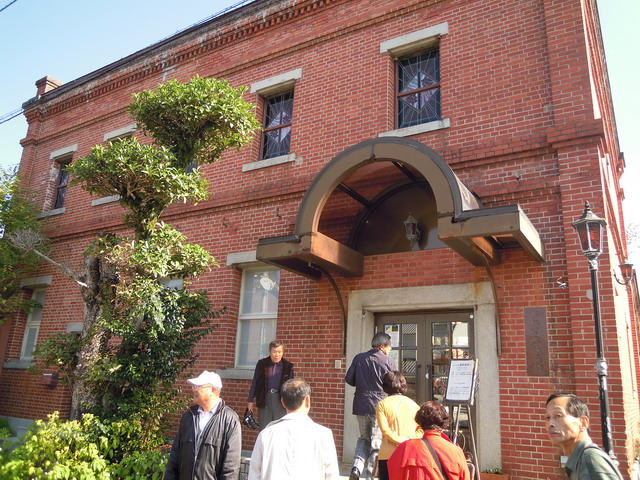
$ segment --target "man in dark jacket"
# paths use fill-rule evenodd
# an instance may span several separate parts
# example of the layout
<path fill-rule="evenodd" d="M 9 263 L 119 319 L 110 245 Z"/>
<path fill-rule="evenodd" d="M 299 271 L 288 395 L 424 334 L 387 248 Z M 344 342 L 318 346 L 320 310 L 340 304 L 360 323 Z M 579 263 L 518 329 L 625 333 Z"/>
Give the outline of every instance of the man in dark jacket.
<path fill-rule="evenodd" d="M 172 446 L 168 463 L 165 472 L 165 480 L 237 480 L 239 476 L 241 453 L 241 428 L 238 416 L 233 410 L 226 406 L 220 396 L 222 383 L 219 375 L 205 370 L 200 376 L 187 380 L 193 387 L 195 405 L 185 412 L 181 419 L 179 428 Z"/>
<path fill-rule="evenodd" d="M 386 396 L 382 387 L 382 377 L 389 371 L 397 370 L 395 362 L 388 356 L 392 349 L 390 335 L 379 331 L 372 339 L 372 349 L 368 351 L 355 356 L 345 376 L 346 383 L 356 387 L 352 413 L 357 416 L 360 435 L 357 442 L 354 456 L 353 465 L 349 479 L 354 480 L 359 479 L 361 472 L 367 480 L 373 478 L 373 469 L 381 442 L 382 436 L 376 420 L 376 404 Z"/>
<path fill-rule="evenodd" d="M 284 346 L 282 342 L 275 340 L 269 343 L 269 357 L 262 358 L 257 362 L 250 391 L 247 400 L 247 410 L 253 411 L 253 403 L 254 397 L 258 408 L 260 429 L 264 429 L 270 422 L 280 419 L 285 415 L 286 411 L 281 402 L 280 389 L 285 381 L 294 378 L 293 364 L 284 357 Z"/>

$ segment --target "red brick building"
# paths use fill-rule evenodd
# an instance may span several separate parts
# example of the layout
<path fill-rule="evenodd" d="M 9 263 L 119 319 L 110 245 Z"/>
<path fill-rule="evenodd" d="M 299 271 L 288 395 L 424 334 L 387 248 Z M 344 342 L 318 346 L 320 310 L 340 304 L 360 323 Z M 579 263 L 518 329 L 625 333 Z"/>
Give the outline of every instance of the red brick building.
<path fill-rule="evenodd" d="M 517 479 L 562 478 L 559 451 L 548 442 L 543 421 L 544 401 L 551 392 L 572 391 L 588 401 L 592 414 L 592 437 L 600 443 L 594 324 L 588 266 L 570 222 L 582 215 L 585 199 L 607 223 L 604 254 L 600 257 L 600 293 L 614 448 L 627 477 L 639 445 L 637 288 L 634 279 L 626 286 L 617 282 L 626 253 L 620 180 L 625 164 L 619 149 L 595 0 L 255 0 L 64 85 L 48 77 L 39 81 L 37 95 L 24 105 L 29 124 L 20 171 L 39 194 L 43 222 L 53 243 L 52 258 L 80 270 L 84 246 L 100 231 L 121 229 L 121 210 L 114 198 L 93 198 L 79 188 L 66 186 L 65 163 L 88 154 L 93 145 L 127 135 L 141 135 L 125 110 L 133 94 L 173 78 L 185 81 L 196 75 L 226 78 L 234 85 L 249 85 L 245 98 L 255 103 L 266 128 L 247 149 L 226 153 L 218 164 L 202 167 L 212 186 L 208 202 L 172 207 L 164 218 L 215 255 L 222 266 L 200 278 L 195 286 L 207 289 L 215 305 L 229 307 L 217 331 L 199 345 L 198 369 L 214 369 L 224 377 L 223 397 L 241 414 L 255 363 L 273 337 L 283 340 L 297 374 L 313 383 L 313 419 L 332 428 L 344 460 L 352 457 L 357 428 L 351 412 L 352 390 L 342 382 L 346 367 L 356 353 L 366 350 L 376 328 L 392 332 L 395 357 L 411 383 L 411 394 L 421 401 L 441 397 L 449 358 L 478 358 L 479 380 L 474 415 L 480 469 L 501 467 Z M 45 306 L 29 315 L 17 314 L 5 322 L 0 333 L 0 415 L 18 420 L 43 417 L 52 410 L 69 411 L 69 392 L 27 372 L 35 342 L 53 332 L 78 330 L 83 304 L 77 288 L 58 271 L 45 264 L 37 277 L 23 279 L 25 296 L 34 295 Z M 404 224 L 415 218 L 420 234 L 410 242 Z M 251 448 L 254 436 L 245 430 L 245 448 Z"/>

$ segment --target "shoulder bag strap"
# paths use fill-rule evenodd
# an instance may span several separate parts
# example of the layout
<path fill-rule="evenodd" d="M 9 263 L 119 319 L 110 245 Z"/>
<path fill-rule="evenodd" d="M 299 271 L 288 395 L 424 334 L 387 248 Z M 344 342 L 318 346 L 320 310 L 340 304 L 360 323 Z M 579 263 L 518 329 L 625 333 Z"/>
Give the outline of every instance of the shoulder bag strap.
<path fill-rule="evenodd" d="M 428 448 L 434 460 L 442 474 L 445 480 L 449 480 L 449 478 L 441 463 L 439 458 L 437 454 L 432 446 L 425 436 L 423 436 L 422 439 Z"/>

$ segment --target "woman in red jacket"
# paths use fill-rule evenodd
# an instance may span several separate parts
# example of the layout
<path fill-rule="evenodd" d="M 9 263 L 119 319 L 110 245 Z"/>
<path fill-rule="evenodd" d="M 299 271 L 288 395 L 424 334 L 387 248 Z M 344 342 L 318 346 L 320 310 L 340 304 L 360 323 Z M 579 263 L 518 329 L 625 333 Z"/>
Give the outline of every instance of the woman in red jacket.
<path fill-rule="evenodd" d="M 440 480 L 444 479 L 442 472 L 428 447 L 426 442 L 429 442 L 438 458 L 440 464 L 450 480 L 470 480 L 470 474 L 464 454 L 461 448 L 453 444 L 442 431 L 450 424 L 451 419 L 444 406 L 438 402 L 430 401 L 422 404 L 415 417 L 416 422 L 425 432 L 423 438 L 409 440 L 399 445 L 389 459 L 387 465 L 390 480 Z"/>

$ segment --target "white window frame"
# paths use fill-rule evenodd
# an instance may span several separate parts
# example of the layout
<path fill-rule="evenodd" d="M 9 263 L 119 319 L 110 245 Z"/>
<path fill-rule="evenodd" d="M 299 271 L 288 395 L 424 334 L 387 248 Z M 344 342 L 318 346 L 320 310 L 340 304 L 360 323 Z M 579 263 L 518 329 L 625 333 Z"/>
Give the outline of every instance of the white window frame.
<path fill-rule="evenodd" d="M 37 296 L 42 295 L 41 301 L 39 301 L 42 307 L 36 307 L 32 308 L 28 315 L 24 331 L 21 349 L 20 358 L 21 361 L 30 361 L 34 360 L 33 353 L 35 350 L 37 343 L 45 301 L 46 293 L 46 288 L 35 288 L 32 292 L 31 300 L 36 301 Z M 33 346 L 30 352 L 25 351 L 28 345 L 29 336 L 30 331 L 35 331 L 35 337 Z"/>
<path fill-rule="evenodd" d="M 280 271 L 277 267 L 266 265 L 257 265 L 253 265 L 242 268 L 242 276 L 240 290 L 240 299 L 238 311 L 238 323 L 236 337 L 235 360 L 234 364 L 236 369 L 255 369 L 255 363 L 249 364 L 240 364 L 240 351 L 241 347 L 240 343 L 243 324 L 247 324 L 247 322 L 268 321 L 272 322 L 274 333 L 277 331 L 278 305 L 276 309 L 275 313 L 242 313 L 244 301 L 245 291 L 245 283 L 253 273 L 264 271 Z M 274 340 L 275 338 L 263 339 L 258 359 L 268 355 L 268 345 L 270 341 Z"/>

